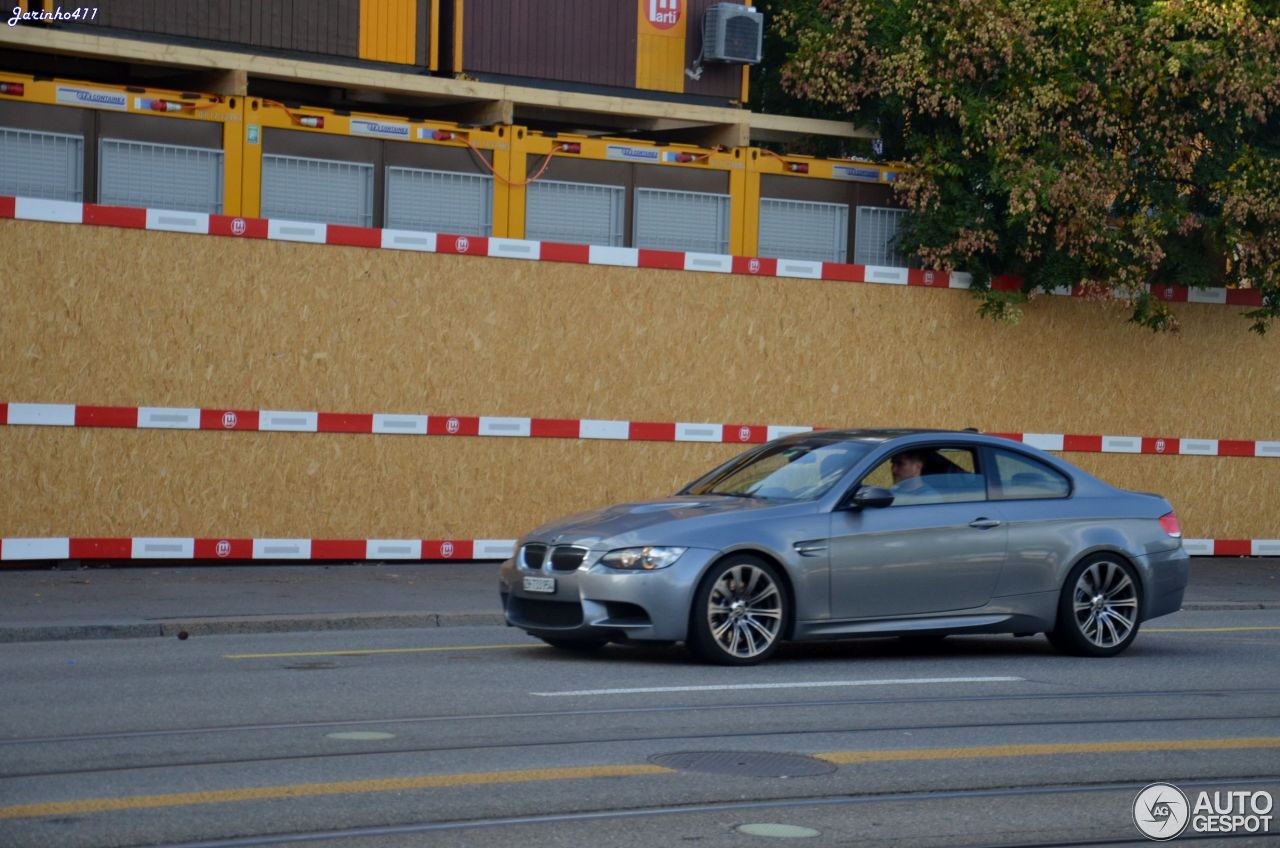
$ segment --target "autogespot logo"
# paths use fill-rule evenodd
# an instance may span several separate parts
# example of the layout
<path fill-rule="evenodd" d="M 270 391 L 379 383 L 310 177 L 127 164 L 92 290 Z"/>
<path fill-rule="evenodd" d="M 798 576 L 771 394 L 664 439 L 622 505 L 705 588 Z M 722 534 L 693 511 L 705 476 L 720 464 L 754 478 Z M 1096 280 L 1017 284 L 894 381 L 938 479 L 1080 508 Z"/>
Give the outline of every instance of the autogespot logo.
<path fill-rule="evenodd" d="M 1190 812 L 1186 796 L 1180 789 L 1168 783 L 1155 783 L 1146 787 L 1138 793 L 1133 805 L 1133 816 L 1135 824 L 1146 837 L 1159 841 L 1166 841 L 1177 837 L 1184 831 L 1188 823 Z"/>

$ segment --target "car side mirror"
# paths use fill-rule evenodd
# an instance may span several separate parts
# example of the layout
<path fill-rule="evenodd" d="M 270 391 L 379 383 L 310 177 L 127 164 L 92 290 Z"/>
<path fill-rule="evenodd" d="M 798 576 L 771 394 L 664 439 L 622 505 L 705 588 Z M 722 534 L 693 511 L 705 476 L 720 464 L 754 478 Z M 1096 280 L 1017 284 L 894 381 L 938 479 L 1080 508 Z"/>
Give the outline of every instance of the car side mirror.
<path fill-rule="evenodd" d="M 891 491 L 885 488 L 873 486 L 862 486 L 857 489 L 847 503 L 848 508 L 854 509 L 887 507 L 893 503 L 895 496 Z"/>

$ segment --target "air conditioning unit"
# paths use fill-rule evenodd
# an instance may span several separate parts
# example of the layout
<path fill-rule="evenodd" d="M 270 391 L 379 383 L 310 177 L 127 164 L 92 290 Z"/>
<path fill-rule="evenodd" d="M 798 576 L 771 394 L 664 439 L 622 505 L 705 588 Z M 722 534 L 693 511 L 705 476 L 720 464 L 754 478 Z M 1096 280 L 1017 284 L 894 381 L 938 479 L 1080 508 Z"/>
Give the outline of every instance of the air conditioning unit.
<path fill-rule="evenodd" d="M 758 64 L 762 59 L 763 15 L 753 7 L 724 2 L 710 5 L 703 14 L 703 37 L 702 60 L 743 64 Z"/>

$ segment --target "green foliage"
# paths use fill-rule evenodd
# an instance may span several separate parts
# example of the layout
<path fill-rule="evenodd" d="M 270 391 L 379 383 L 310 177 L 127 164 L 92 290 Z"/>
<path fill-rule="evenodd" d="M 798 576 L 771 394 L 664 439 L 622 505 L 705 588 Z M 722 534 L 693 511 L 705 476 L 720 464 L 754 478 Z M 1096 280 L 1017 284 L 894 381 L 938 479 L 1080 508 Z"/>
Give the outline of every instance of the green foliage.
<path fill-rule="evenodd" d="M 1246 286 L 1262 291 L 1264 306 L 1247 314 L 1259 334 L 1280 314 L 1280 3 L 1243 0 L 772 0 L 772 50 L 789 55 L 776 80 L 786 91 L 829 116 L 855 114 L 857 123 L 879 125 L 887 158 L 906 160 L 913 168 L 898 184 L 899 197 L 913 212 L 901 246 L 928 267 L 971 271 L 986 316 L 1014 321 L 1025 298 L 1063 286 L 1080 286 L 1097 298 L 1128 303 L 1132 322 L 1156 330 L 1178 329 L 1166 304 L 1150 294 L 1152 285 Z M 1024 280 L 1019 294 L 991 290 L 993 274 L 1012 274 Z"/>

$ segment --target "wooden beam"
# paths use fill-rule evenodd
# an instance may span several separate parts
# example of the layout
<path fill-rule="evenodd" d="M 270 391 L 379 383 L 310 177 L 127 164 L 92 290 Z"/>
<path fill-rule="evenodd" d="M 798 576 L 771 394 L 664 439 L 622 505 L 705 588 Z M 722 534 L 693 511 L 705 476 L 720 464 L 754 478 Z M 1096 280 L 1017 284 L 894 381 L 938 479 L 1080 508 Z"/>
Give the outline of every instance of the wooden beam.
<path fill-rule="evenodd" d="M 411 96 L 425 108 L 449 104 L 472 104 L 474 124 L 504 123 L 509 107 L 516 117 L 524 110 L 545 110 L 546 114 L 567 113 L 569 122 L 610 127 L 640 126 L 644 121 L 669 121 L 708 129 L 703 137 L 723 146 L 745 146 L 750 140 L 815 135 L 862 138 L 874 135 L 849 123 L 753 114 L 740 109 L 518 86 L 440 77 L 232 51 L 23 26 L 0 28 L 0 44 L 21 50 L 192 70 L 208 75 L 213 84 L 236 89 L 241 80 L 264 79 Z"/>

